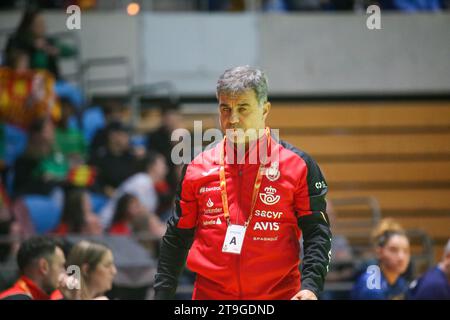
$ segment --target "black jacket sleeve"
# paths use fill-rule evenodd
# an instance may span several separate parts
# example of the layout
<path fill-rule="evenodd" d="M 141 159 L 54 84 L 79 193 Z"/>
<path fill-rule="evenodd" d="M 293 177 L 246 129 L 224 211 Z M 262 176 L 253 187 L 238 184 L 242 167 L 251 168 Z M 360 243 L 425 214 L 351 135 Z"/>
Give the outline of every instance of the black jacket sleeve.
<path fill-rule="evenodd" d="M 187 166 L 184 166 L 180 185 L 178 189 L 175 201 L 175 207 L 173 216 L 169 219 L 166 233 L 162 239 L 160 254 L 157 271 L 155 278 L 155 283 L 154 287 L 155 291 L 155 299 L 159 300 L 166 299 L 173 299 L 175 294 L 178 283 L 178 279 L 185 265 L 186 259 L 194 238 L 195 228 L 188 229 L 182 228 L 178 228 L 177 225 L 182 213 L 180 202 L 181 202 L 181 190 Z"/>
<path fill-rule="evenodd" d="M 304 258 L 302 264 L 302 290 L 307 289 L 315 293 L 318 298 L 323 288 L 325 277 L 328 271 L 329 262 L 331 254 L 331 238 L 332 236 L 327 217 L 325 213 L 320 212 L 299 218 L 299 225 L 302 230 L 303 238 Z"/>
<path fill-rule="evenodd" d="M 303 246 L 302 277 L 302 289 L 313 291 L 318 298 L 323 288 L 325 279 L 329 266 L 331 254 L 331 241 L 332 235 L 328 217 L 326 213 L 326 196 L 328 189 L 327 185 L 318 165 L 309 155 L 302 153 L 301 155 L 307 166 L 307 175 L 301 179 L 307 179 L 301 184 L 300 188 L 308 188 L 307 197 L 300 198 L 301 210 L 297 212 L 298 216 L 298 223 L 303 235 Z M 301 195 L 306 194 L 305 190 L 301 190 Z"/>

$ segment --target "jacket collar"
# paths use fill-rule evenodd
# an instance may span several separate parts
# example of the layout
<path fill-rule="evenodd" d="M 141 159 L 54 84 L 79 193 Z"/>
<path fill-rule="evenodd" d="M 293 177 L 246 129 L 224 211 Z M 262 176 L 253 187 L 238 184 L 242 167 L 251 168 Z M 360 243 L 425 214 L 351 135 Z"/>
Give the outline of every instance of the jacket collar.
<path fill-rule="evenodd" d="M 233 163 L 228 163 L 228 165 L 237 165 L 241 164 L 246 165 L 260 164 L 260 155 L 257 153 L 261 152 L 261 146 L 263 146 L 265 151 L 267 148 L 267 138 L 266 133 L 256 140 L 249 143 L 249 146 L 245 148 L 245 152 L 243 149 L 239 151 L 239 156 L 237 151 L 238 147 L 234 144 L 228 141 L 225 151 L 225 158 L 226 154 L 232 152 L 233 156 L 229 159 L 232 159 Z M 214 164 L 220 165 L 220 157 L 224 147 L 223 140 L 215 146 L 214 154 L 213 159 Z M 274 148 L 274 146 L 277 142 L 271 133 L 270 137 L 271 141 L 270 146 L 270 150 L 268 153 L 269 158 L 271 153 Z M 239 158 L 244 159 L 239 162 Z M 224 162 L 227 164 L 227 161 Z"/>
<path fill-rule="evenodd" d="M 36 283 L 29 278 L 25 276 L 21 276 L 17 282 L 18 287 L 25 293 L 30 295 L 31 296 L 33 300 L 49 300 L 50 296 L 37 286 Z"/>

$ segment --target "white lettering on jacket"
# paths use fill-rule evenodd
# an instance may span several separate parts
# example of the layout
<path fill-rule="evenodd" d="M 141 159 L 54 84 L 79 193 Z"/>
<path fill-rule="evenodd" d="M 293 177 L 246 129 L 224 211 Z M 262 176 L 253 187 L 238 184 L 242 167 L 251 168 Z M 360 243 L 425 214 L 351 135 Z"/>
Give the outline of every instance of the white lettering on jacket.
<path fill-rule="evenodd" d="M 263 230 L 278 231 L 279 229 L 279 223 L 277 222 L 256 222 L 253 230 Z"/>
<path fill-rule="evenodd" d="M 283 212 L 279 212 L 262 210 L 255 210 L 255 211 L 254 215 L 260 217 L 272 219 L 280 219 L 283 214 Z"/>

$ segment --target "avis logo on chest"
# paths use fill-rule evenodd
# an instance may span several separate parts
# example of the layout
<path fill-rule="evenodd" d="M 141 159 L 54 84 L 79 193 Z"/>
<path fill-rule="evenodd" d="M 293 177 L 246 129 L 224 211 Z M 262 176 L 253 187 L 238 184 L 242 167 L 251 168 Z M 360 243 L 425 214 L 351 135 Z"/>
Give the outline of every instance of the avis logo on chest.
<path fill-rule="evenodd" d="M 270 231 L 278 231 L 280 227 L 280 222 L 268 221 L 256 221 L 253 227 L 253 230 Z M 255 217 L 259 217 L 274 220 L 278 220 L 282 217 L 283 213 L 284 212 L 277 211 L 255 210 L 255 214 L 254 212 Z"/>

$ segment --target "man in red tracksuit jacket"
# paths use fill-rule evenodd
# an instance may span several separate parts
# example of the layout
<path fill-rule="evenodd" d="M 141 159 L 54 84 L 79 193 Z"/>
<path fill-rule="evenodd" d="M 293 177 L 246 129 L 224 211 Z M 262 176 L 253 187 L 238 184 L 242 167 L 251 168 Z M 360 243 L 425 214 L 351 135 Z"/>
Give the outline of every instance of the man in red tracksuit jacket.
<path fill-rule="evenodd" d="M 187 260 L 187 267 L 197 275 L 192 299 L 286 299 L 309 300 L 317 299 L 322 289 L 329 263 L 331 246 L 331 234 L 326 208 L 327 185 L 319 167 L 309 155 L 282 141 L 278 141 L 265 123 L 271 106 L 267 99 L 267 79 L 261 71 L 247 66 L 227 70 L 219 79 L 217 89 L 221 127 L 226 134 L 224 140 L 213 148 L 202 153 L 184 168 L 176 202 L 174 214 L 169 221 L 167 231 L 162 241 L 158 269 L 155 279 L 155 299 L 170 299 L 174 297 L 179 276 Z M 299 269 L 300 261 L 300 238 L 303 233 L 303 250 L 302 273 Z"/>
<path fill-rule="evenodd" d="M 65 272 L 65 255 L 58 241 L 46 236 L 34 236 L 22 242 L 17 255 L 17 263 L 19 268 L 20 274 L 19 278 L 12 287 L 0 293 L 0 300 L 51 300 L 68 299 L 72 300 L 79 299 L 80 295 L 80 291 L 75 288 L 72 290 L 67 287 L 67 278 Z"/>

